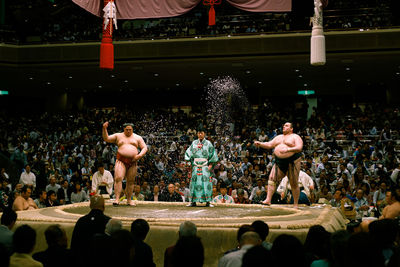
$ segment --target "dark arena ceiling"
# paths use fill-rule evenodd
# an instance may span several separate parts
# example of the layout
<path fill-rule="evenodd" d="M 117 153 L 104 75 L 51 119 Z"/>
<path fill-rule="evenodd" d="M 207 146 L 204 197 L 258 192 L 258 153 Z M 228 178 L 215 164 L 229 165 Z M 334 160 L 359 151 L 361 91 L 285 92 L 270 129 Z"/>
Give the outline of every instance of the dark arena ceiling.
<path fill-rule="evenodd" d="M 254 36 L 247 40 L 226 41 L 227 38 L 215 38 L 206 43 L 206 52 L 202 51 L 192 40 L 176 40 L 168 44 L 163 44 L 164 48 L 157 47 L 157 40 L 153 48 L 158 54 L 153 56 L 152 51 L 138 51 L 135 42 L 115 44 L 116 55 L 115 69 L 111 71 L 99 69 L 98 64 L 99 43 L 79 44 L 68 44 L 72 54 L 83 53 L 77 57 L 66 55 L 60 59 L 60 55 L 66 50 L 57 50 L 61 45 L 40 45 L 40 51 L 34 46 L 24 46 L 23 49 L 32 49 L 24 54 L 20 46 L 0 46 L 0 56 L 1 90 L 8 90 L 10 94 L 27 96 L 50 95 L 63 93 L 78 94 L 94 97 L 99 94 L 103 97 L 134 96 L 149 98 L 174 98 L 185 104 L 190 104 L 188 100 L 195 96 L 201 95 L 209 80 L 227 75 L 237 78 L 253 103 L 264 97 L 291 95 L 296 95 L 298 90 L 314 90 L 317 95 L 342 95 L 359 96 L 363 95 L 385 97 L 387 90 L 398 91 L 400 82 L 400 30 L 392 30 L 388 36 L 378 33 L 364 43 L 356 32 L 350 37 L 342 37 L 340 32 L 336 37 L 327 36 L 327 62 L 325 66 L 310 66 L 309 34 L 293 38 L 295 45 L 290 46 L 291 41 L 286 42 L 281 52 L 276 47 L 280 46 L 279 37 L 261 41 L 260 47 L 252 47 Z M 218 43 L 228 42 L 224 51 Z M 241 51 L 235 49 L 235 43 L 240 42 Z M 269 50 L 265 48 L 268 44 L 275 47 Z M 179 45 L 187 47 L 181 51 Z M 10 52 L 17 56 L 8 56 Z M 174 50 L 169 55 L 168 49 Z"/>

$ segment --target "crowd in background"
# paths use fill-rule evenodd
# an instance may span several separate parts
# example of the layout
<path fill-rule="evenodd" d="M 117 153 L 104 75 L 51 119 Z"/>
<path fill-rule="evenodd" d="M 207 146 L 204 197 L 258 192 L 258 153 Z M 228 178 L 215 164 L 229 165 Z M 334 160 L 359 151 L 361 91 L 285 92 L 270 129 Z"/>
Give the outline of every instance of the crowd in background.
<path fill-rule="evenodd" d="M 310 31 L 310 19 L 313 15 L 313 1 L 309 0 L 306 4 L 293 3 L 293 12 L 271 13 L 252 13 L 243 11 L 233 7 L 223 1 L 221 5 L 216 6 L 216 26 L 208 27 L 208 9 L 201 4 L 188 13 L 178 17 L 140 20 L 118 20 L 118 30 L 114 31 L 114 40 L 151 39 L 158 39 L 190 37 L 238 35 L 250 34 L 277 33 L 299 31 Z M 36 1 L 14 1 L 7 4 L 6 23 L 0 27 L 1 32 L 0 41 L 22 44 L 27 43 L 40 43 L 98 41 L 101 37 L 101 19 L 87 12 L 70 1 L 57 1 L 40 0 Z M 397 1 L 388 0 L 380 1 L 370 0 L 366 1 L 356 0 L 350 5 L 348 1 L 330 1 L 324 12 L 324 30 L 361 29 L 366 30 L 371 29 L 392 27 L 400 25 Z"/>
<path fill-rule="evenodd" d="M 302 171 L 300 176 L 303 204 L 320 203 L 329 203 L 334 206 L 341 206 L 344 198 L 357 212 L 357 218 L 372 216 L 379 217 L 387 203 L 385 194 L 399 186 L 400 171 L 398 135 L 400 120 L 398 109 L 375 105 L 356 106 L 349 109 L 338 106 L 315 108 L 307 120 L 305 108 L 299 105 L 283 109 L 266 102 L 256 108 L 248 108 L 239 116 L 233 114 L 230 122 L 223 122 L 211 115 L 192 110 L 169 109 L 132 111 L 127 109 L 101 110 L 91 110 L 71 113 L 53 114 L 47 113 L 14 117 L 5 113 L 1 116 L 0 145 L 1 166 L 0 201 L 1 207 L 13 207 L 14 200 L 20 197 L 16 205 L 21 208 L 22 198 L 29 199 L 32 207 L 44 207 L 86 201 L 97 189 L 97 174 L 107 172 L 113 177 L 117 145 L 103 142 L 101 134 L 102 123 L 109 121 L 109 133 L 122 132 L 122 124 L 133 121 L 135 133 L 143 136 L 149 150 L 145 157 L 139 161 L 133 199 L 150 201 L 167 199 L 168 191 L 178 201 L 189 201 L 190 165 L 184 159 L 184 152 L 195 138 L 198 125 L 206 129 L 206 138 L 210 140 L 218 153 L 219 161 L 214 167 L 212 178 L 214 199 L 221 195 L 229 202 L 244 203 L 259 203 L 265 199 L 268 179 L 274 161 L 272 151 L 256 148 L 253 144 L 254 140 L 267 141 L 281 133 L 281 125 L 287 121 L 293 122 L 294 132 L 300 135 L 304 141 Z M 277 194 L 272 203 L 291 203 L 290 187 L 285 183 L 279 185 Z M 357 192 L 361 192 L 361 198 L 366 200 L 361 210 Z M 111 177 L 109 194 L 113 198 Z M 30 208 L 25 204 L 24 209 Z"/>

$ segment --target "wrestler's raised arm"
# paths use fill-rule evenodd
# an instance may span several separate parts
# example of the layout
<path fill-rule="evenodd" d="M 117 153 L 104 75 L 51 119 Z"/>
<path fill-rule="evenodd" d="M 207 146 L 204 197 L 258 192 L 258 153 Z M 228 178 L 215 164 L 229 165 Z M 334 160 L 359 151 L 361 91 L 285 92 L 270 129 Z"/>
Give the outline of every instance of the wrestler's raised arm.
<path fill-rule="evenodd" d="M 264 142 L 254 141 L 254 145 L 257 147 L 260 147 L 266 149 L 272 149 L 276 147 L 277 146 L 276 137 L 274 139 L 268 142 Z"/>
<path fill-rule="evenodd" d="M 297 153 L 302 151 L 303 147 L 303 142 L 302 138 L 298 135 L 297 134 L 293 134 L 295 142 L 295 145 L 291 147 L 288 147 L 286 152 L 292 152 Z"/>
<path fill-rule="evenodd" d="M 135 162 L 136 161 L 140 159 L 146 154 L 148 150 L 147 146 L 144 141 L 142 137 L 138 135 L 137 136 L 138 142 L 138 146 L 141 150 L 139 154 L 134 157 Z"/>
<path fill-rule="evenodd" d="M 117 135 L 115 134 L 109 136 L 108 133 L 107 128 L 109 124 L 110 123 L 106 122 L 103 125 L 102 132 L 102 136 L 104 141 L 110 143 L 115 143 L 117 139 Z"/>

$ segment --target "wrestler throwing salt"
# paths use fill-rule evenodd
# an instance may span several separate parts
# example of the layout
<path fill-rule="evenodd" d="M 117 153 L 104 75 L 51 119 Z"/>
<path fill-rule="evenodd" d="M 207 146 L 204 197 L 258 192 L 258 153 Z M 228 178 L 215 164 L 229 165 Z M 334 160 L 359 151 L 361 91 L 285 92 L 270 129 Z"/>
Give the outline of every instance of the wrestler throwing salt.
<path fill-rule="evenodd" d="M 294 208 L 297 208 L 300 194 L 300 189 L 298 185 L 298 180 L 301 163 L 301 158 L 303 146 L 303 142 L 300 136 L 293 133 L 293 128 L 291 122 L 286 122 L 283 126 L 282 130 L 283 134 L 277 136 L 269 142 L 262 142 L 256 141 L 254 142 L 255 146 L 267 149 L 274 149 L 275 161 L 270 174 L 268 184 L 267 197 L 263 204 L 270 205 L 272 197 L 275 192 L 276 186 L 283 177 L 287 176 L 292 190 L 294 202 Z"/>
<path fill-rule="evenodd" d="M 116 133 L 109 136 L 107 130 L 109 123 L 106 121 L 103 125 L 102 134 L 104 141 L 111 143 L 115 143 L 118 147 L 117 158 L 115 164 L 115 168 L 114 177 L 115 181 L 114 186 L 115 200 L 114 205 L 118 205 L 120 196 L 122 189 L 122 181 L 126 176 L 126 190 L 127 204 L 134 206 L 134 204 L 131 200 L 137 172 L 137 161 L 145 155 L 147 151 L 147 147 L 142 137 L 134 133 L 133 132 L 133 123 L 128 123 L 124 124 L 124 132 L 120 133 Z M 138 148 L 142 151 L 138 154 Z"/>

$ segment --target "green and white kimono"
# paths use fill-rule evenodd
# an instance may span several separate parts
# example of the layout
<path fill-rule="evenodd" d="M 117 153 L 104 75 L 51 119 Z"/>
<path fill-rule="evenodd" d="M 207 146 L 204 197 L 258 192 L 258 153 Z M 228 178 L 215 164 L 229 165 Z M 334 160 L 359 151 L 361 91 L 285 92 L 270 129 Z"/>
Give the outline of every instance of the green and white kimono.
<path fill-rule="evenodd" d="M 213 146 L 209 140 L 203 139 L 203 141 L 195 140 L 186 151 L 185 156 L 185 160 L 190 161 L 192 168 L 192 175 L 190 185 L 190 196 L 191 202 L 212 202 L 212 192 L 213 186 L 211 181 L 211 177 L 212 173 L 209 171 L 208 167 L 210 163 L 215 163 L 219 160 L 216 152 Z"/>

